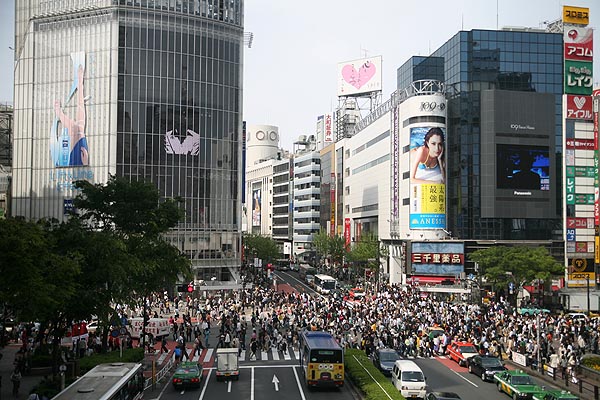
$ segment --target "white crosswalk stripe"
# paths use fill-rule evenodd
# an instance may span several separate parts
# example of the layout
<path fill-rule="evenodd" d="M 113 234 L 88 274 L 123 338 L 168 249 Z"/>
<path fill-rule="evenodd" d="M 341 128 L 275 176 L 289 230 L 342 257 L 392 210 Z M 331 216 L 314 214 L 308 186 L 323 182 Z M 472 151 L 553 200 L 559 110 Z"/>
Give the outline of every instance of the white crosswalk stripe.
<path fill-rule="evenodd" d="M 214 349 L 210 348 L 208 348 L 204 358 L 203 363 L 208 363 L 210 360 L 212 356 Z"/>
<path fill-rule="evenodd" d="M 246 350 L 241 350 L 241 352 L 239 358 L 240 361 L 244 361 L 246 357 Z"/>
<path fill-rule="evenodd" d="M 261 351 L 260 354 L 261 355 L 260 359 L 263 360 L 268 360 L 268 356 L 267 352 L 263 351 Z"/>
<path fill-rule="evenodd" d="M 278 350 L 276 348 L 272 348 L 271 350 L 272 358 L 273 360 L 278 361 L 280 359 L 279 356 Z"/>
<path fill-rule="evenodd" d="M 292 359 L 289 351 L 286 351 L 284 354 L 284 359 L 286 360 L 290 360 Z"/>

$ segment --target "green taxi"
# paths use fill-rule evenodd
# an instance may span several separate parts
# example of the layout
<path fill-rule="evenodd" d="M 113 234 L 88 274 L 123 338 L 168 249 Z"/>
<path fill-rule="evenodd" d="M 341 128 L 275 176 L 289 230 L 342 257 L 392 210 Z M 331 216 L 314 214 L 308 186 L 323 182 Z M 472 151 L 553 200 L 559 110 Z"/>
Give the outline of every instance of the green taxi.
<path fill-rule="evenodd" d="M 178 366 L 172 378 L 172 382 L 173 386 L 177 389 L 191 387 L 200 387 L 200 383 L 202 378 L 202 367 L 198 364 L 194 362 L 181 362 Z"/>
<path fill-rule="evenodd" d="M 542 392 L 534 394 L 533 399 L 536 400 L 580 400 L 577 396 L 568 391 L 556 389 L 554 390 L 546 390 Z"/>
<path fill-rule="evenodd" d="M 494 381 L 497 385 L 498 391 L 504 392 L 513 398 L 513 400 L 528 400 L 532 399 L 534 394 L 543 392 L 543 389 L 534 382 L 531 376 L 520 370 L 506 370 L 498 373 L 494 375 Z"/>

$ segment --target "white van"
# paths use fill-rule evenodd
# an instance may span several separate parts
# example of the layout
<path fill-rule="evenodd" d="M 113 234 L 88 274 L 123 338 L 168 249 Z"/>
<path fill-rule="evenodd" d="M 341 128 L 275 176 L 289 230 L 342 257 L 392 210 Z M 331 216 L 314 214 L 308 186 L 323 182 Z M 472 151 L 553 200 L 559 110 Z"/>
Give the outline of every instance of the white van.
<path fill-rule="evenodd" d="M 153 335 L 154 339 L 159 339 L 170 334 L 170 327 L 169 320 L 165 318 L 150 318 L 146 327 L 146 332 Z M 130 324 L 130 333 L 132 338 L 140 338 L 141 333 L 143 328 L 143 318 L 139 317 L 131 318 L 129 322 Z"/>
<path fill-rule="evenodd" d="M 391 372 L 393 385 L 396 387 L 405 398 L 419 398 L 424 399 L 426 394 L 426 382 L 424 374 L 418 365 L 412 361 L 408 360 L 397 360 L 394 365 Z"/>

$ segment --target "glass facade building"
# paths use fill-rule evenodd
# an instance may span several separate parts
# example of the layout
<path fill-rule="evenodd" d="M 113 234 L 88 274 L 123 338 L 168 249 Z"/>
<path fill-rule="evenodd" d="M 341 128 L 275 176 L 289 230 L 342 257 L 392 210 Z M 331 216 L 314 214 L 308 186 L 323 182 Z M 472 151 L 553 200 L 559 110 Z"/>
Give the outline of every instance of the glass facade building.
<path fill-rule="evenodd" d="M 14 152 L 13 214 L 35 219 L 45 217 L 65 218 L 66 204 L 78 194 L 72 183 L 80 178 L 95 183 L 105 182 L 110 174 L 135 180 L 144 179 L 155 184 L 163 198 L 181 197 L 184 201 L 185 219 L 166 236 L 169 241 L 191 258 L 198 279 L 226 281 L 235 276 L 240 263 L 241 193 L 241 136 L 243 32 L 243 0 L 81 0 L 55 1 L 35 0 L 23 4 L 16 2 L 15 134 Z"/>
<path fill-rule="evenodd" d="M 556 172 L 552 183 L 556 189 L 562 187 L 562 130 L 563 38 L 561 34 L 529 29 L 520 31 L 512 30 L 491 31 L 487 30 L 460 31 L 432 54 L 429 61 L 421 57 L 414 57 L 397 70 L 397 88 L 406 88 L 416 79 L 440 79 L 439 72 L 440 60 L 443 60 L 443 76 L 448 98 L 447 126 L 448 132 L 448 230 L 460 239 L 511 240 L 562 240 L 562 232 L 560 190 L 556 190 L 556 209 L 553 218 L 483 218 L 481 210 L 481 99 L 481 92 L 487 90 L 501 90 L 546 93 L 553 94 L 555 99 L 554 132 L 556 156 Z"/>

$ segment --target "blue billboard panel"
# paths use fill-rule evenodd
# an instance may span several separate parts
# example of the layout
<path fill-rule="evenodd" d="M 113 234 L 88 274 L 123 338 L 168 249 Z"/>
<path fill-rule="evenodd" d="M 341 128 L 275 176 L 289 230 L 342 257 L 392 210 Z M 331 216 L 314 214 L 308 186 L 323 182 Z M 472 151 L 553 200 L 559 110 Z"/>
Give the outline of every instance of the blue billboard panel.
<path fill-rule="evenodd" d="M 464 272 L 464 243 L 432 242 L 413 242 L 411 248 L 411 265 L 413 274 L 440 275 L 456 275 Z"/>

